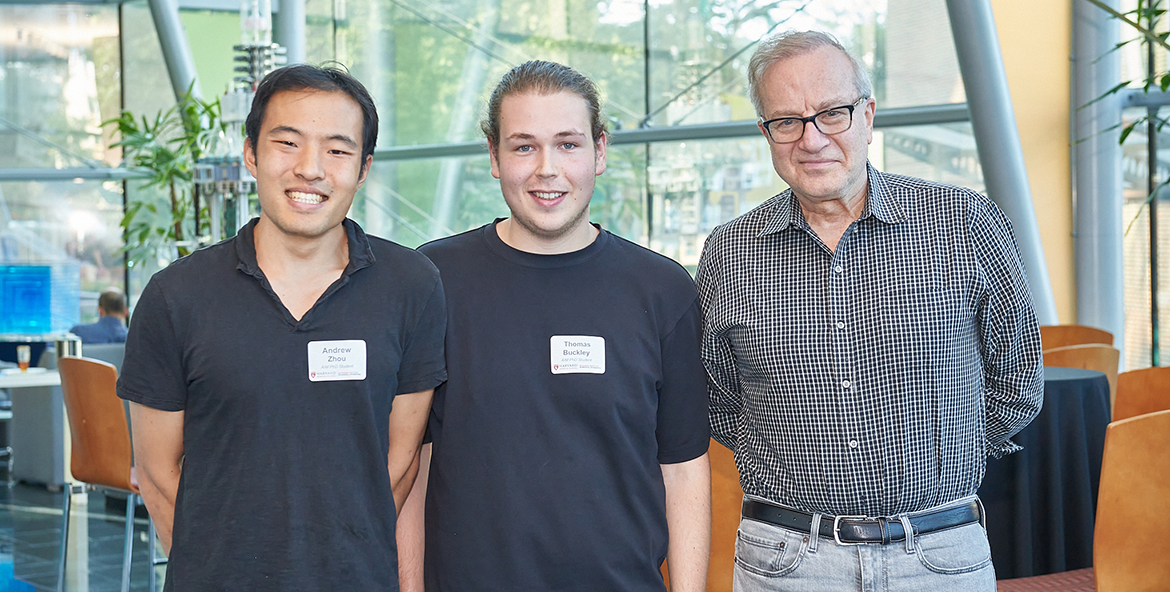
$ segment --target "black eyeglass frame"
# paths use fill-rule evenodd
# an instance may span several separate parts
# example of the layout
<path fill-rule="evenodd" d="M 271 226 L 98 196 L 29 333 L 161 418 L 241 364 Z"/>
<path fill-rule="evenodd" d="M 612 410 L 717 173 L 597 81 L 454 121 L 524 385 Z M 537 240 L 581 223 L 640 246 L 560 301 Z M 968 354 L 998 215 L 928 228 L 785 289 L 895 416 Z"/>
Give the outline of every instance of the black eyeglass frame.
<path fill-rule="evenodd" d="M 782 144 L 798 142 L 803 138 L 808 123 L 812 123 L 820 133 L 827 136 L 840 134 L 851 129 L 855 109 L 869 99 L 870 97 L 863 95 L 852 104 L 834 107 L 820 111 L 811 116 L 805 117 L 781 117 L 768 120 L 759 119 L 759 125 L 764 131 L 770 141 L 777 144 Z M 849 126 L 837 132 L 827 133 L 822 130 L 817 123 L 817 118 L 826 113 L 844 109 L 849 110 Z M 782 120 L 801 121 L 801 134 L 794 139 L 785 141 L 776 141 L 772 135 L 770 124 Z"/>

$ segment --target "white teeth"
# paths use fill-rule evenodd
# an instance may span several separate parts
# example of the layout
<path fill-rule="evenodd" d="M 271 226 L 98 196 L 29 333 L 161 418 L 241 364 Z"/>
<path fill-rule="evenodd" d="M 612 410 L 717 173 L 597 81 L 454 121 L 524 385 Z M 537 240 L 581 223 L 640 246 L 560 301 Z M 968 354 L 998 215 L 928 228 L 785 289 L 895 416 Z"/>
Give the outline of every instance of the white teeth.
<path fill-rule="evenodd" d="M 324 201 L 325 197 L 319 194 L 305 193 L 293 191 L 288 191 L 287 194 L 293 201 L 309 204 L 317 204 Z"/>
<path fill-rule="evenodd" d="M 538 198 L 546 200 L 550 200 L 558 198 L 565 194 L 562 192 L 533 192 Z"/>

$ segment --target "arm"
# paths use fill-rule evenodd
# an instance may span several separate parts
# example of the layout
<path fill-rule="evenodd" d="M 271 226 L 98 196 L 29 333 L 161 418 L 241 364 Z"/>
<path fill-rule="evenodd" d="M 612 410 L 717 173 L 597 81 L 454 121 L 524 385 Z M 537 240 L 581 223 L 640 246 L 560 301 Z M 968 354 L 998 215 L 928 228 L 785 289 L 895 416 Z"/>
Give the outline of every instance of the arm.
<path fill-rule="evenodd" d="M 986 414 L 986 435 L 989 455 L 997 458 L 1019 449 L 1009 438 L 1027 425 L 1041 409 L 1043 395 L 1043 380 L 1039 328 L 1024 269 L 1009 221 L 994 205 L 986 201 L 973 217 L 972 234 L 977 259 L 987 290 L 977 309 L 976 318 L 983 360 Z"/>
<path fill-rule="evenodd" d="M 433 393 L 433 388 L 423 391 L 395 396 L 389 418 L 389 447 L 387 463 L 396 509 L 402 508 L 413 485 L 418 467 L 418 456 L 428 417 Z"/>
<path fill-rule="evenodd" d="M 720 275 L 719 246 L 709 239 L 704 248 L 696 275 L 696 283 L 703 320 L 701 344 L 702 365 L 706 370 L 711 436 L 718 442 L 734 452 L 739 415 L 744 404 L 733 351 L 723 332 L 720 304 L 730 300 L 721 294 L 725 287 Z"/>
<path fill-rule="evenodd" d="M 424 592 L 423 563 L 425 543 L 425 503 L 431 454 L 431 443 L 422 445 L 419 455 L 417 478 L 398 517 L 397 528 L 397 538 L 399 558 L 399 576 L 401 592 Z"/>
<path fill-rule="evenodd" d="M 711 488 L 709 459 L 706 453 L 699 457 L 685 462 L 661 465 L 666 493 L 666 513 L 669 535 L 667 562 L 671 592 L 701 592 L 705 590 L 710 548 L 711 526 Z"/>
<path fill-rule="evenodd" d="M 164 549 L 168 554 L 171 548 L 176 496 L 180 478 L 184 451 L 183 444 L 184 412 L 162 411 L 131 402 L 130 406 L 135 460 L 140 491 Z"/>

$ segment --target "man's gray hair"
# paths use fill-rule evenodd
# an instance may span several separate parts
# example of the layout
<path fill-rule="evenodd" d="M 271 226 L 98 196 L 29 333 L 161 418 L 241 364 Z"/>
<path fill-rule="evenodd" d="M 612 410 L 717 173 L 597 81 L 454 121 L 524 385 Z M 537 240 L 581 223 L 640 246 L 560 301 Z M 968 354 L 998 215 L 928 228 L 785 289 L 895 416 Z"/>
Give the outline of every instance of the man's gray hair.
<path fill-rule="evenodd" d="M 767 69 L 776 63 L 803 55 L 824 47 L 833 47 L 842 52 L 849 60 L 853 69 L 854 85 L 857 92 L 866 97 L 872 97 L 872 82 L 867 69 L 860 59 L 852 54 L 835 38 L 827 33 L 816 31 L 794 31 L 790 30 L 775 35 L 761 41 L 751 58 L 748 69 L 749 95 L 758 116 L 764 117 L 759 88 Z"/>

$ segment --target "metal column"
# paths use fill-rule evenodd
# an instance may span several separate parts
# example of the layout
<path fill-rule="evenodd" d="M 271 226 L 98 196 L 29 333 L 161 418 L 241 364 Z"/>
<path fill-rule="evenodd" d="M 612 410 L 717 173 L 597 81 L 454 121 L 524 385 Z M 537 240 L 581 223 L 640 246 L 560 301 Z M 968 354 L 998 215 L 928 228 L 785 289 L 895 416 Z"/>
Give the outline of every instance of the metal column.
<path fill-rule="evenodd" d="M 202 98 L 201 90 L 197 80 L 197 73 L 187 40 L 180 21 L 177 0 L 148 0 L 165 62 L 167 67 L 176 99 L 180 100 L 190 89 L 193 97 Z"/>
<path fill-rule="evenodd" d="M 1033 301 L 1040 324 L 1051 325 L 1059 322 L 1027 177 L 1023 155 L 995 26 L 989 0 L 947 0 L 952 31 L 988 195 L 1005 213 L 1012 222 L 1030 285 Z"/>
<path fill-rule="evenodd" d="M 280 0 L 274 24 L 275 42 L 286 48 L 287 64 L 297 64 L 306 62 L 306 29 L 305 0 Z"/>
<path fill-rule="evenodd" d="M 1115 343 L 1124 356 L 1124 306 L 1122 230 L 1122 154 L 1116 131 L 1109 131 L 1121 122 L 1120 96 L 1112 95 L 1096 100 L 1120 82 L 1120 60 L 1118 54 L 1112 51 L 1119 38 L 1118 24 L 1103 11 L 1084 0 L 1074 0 L 1073 7 L 1073 95 L 1075 158 L 1074 236 L 1078 323 L 1105 329 L 1115 335 Z M 1116 9 L 1119 3 L 1115 0 L 1105 0 Z"/>

